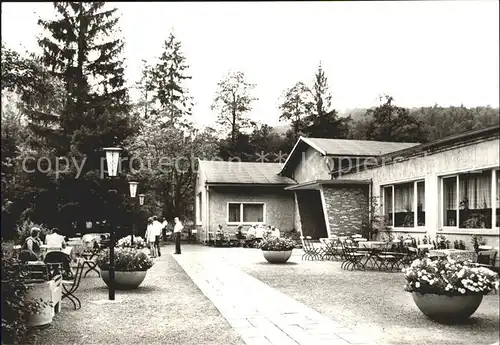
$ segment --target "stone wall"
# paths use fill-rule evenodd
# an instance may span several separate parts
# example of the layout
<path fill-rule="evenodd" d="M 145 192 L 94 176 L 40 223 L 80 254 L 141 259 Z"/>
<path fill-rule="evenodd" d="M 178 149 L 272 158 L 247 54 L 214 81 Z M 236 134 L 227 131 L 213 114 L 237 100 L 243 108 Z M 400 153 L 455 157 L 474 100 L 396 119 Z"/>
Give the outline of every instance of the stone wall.
<path fill-rule="evenodd" d="M 361 233 L 362 224 L 368 221 L 369 207 L 368 198 L 369 200 L 369 189 L 368 185 L 336 185 L 334 186 L 323 186 L 323 191 L 325 199 L 330 230 L 330 234 L 347 233 Z"/>

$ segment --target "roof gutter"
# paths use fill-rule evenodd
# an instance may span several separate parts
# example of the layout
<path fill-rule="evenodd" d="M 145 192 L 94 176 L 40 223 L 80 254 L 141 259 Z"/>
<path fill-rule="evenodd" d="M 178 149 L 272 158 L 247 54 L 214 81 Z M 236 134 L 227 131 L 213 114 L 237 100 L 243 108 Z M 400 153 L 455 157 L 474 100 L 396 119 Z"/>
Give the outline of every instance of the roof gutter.
<path fill-rule="evenodd" d="M 252 183 L 226 183 L 210 182 L 206 182 L 205 184 L 206 186 L 219 187 L 282 187 L 291 186 L 295 184 L 293 183 L 259 183 L 260 184 Z"/>

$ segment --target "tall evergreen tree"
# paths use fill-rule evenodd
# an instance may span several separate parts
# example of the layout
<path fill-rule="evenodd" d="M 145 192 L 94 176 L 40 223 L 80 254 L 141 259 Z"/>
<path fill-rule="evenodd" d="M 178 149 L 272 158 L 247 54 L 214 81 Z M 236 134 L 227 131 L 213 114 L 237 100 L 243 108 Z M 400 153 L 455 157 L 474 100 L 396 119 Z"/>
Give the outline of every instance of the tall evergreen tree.
<path fill-rule="evenodd" d="M 328 81 L 321 63 L 320 63 L 316 72 L 312 91 L 314 102 L 314 109 L 312 114 L 307 119 L 308 124 L 304 131 L 306 135 L 312 137 L 335 138 L 346 138 L 348 134 L 348 124 L 350 120 L 349 118 L 340 118 L 336 110 L 332 108 L 331 102 L 332 96 L 329 88 Z"/>
<path fill-rule="evenodd" d="M 153 100 L 157 104 L 157 108 L 153 113 L 157 115 L 166 123 L 170 125 L 177 123 L 181 120 L 186 120 L 191 113 L 193 105 L 193 101 L 184 82 L 192 78 L 188 73 L 189 66 L 185 57 L 182 51 L 182 45 L 180 41 L 176 39 L 175 34 L 171 33 L 168 38 L 164 43 L 163 51 L 152 71 L 152 82 L 154 91 Z"/>
<path fill-rule="evenodd" d="M 152 67 L 148 64 L 146 60 L 142 60 L 141 79 L 136 83 L 136 87 L 140 92 L 140 97 L 139 101 L 136 105 L 136 109 L 139 115 L 146 120 L 148 119 L 153 108 L 154 99 L 153 99 L 155 87 L 153 83 L 153 73 Z"/>
<path fill-rule="evenodd" d="M 63 216 L 67 218 L 65 222 L 105 217 L 103 203 L 109 199 L 105 194 L 108 187 L 99 181 L 101 170 L 102 147 L 120 145 L 124 139 L 135 132 L 133 119 L 128 114 L 130 109 L 127 89 L 125 85 L 122 53 L 124 42 L 117 34 L 117 25 L 119 18 L 116 14 L 116 9 L 105 9 L 105 2 L 54 2 L 57 17 L 52 20 L 39 20 L 39 25 L 45 30 L 45 35 L 38 40 L 43 51 L 41 61 L 55 77 L 63 82 L 66 94 L 60 114 L 41 112 L 35 109 L 29 113 L 30 127 L 38 136 L 49 138 L 55 157 L 63 157 L 85 163 L 79 176 L 74 165 L 56 181 L 50 173 L 45 177 L 52 180 L 47 188 L 46 193 L 38 198 L 37 210 L 40 217 Z"/>

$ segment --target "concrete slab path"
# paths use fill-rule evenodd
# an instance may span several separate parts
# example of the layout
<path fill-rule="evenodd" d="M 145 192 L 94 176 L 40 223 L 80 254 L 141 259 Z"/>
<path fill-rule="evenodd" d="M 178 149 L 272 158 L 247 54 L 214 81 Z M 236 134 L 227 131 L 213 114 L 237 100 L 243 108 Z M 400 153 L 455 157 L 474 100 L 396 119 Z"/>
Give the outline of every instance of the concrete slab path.
<path fill-rule="evenodd" d="M 375 343 L 305 305 L 283 294 L 233 266 L 224 257 L 224 252 L 201 246 L 184 246 L 182 255 L 172 255 L 173 257 L 205 295 L 210 299 L 223 316 L 248 345 L 319 345 L 323 344 L 334 345 L 366 345 Z"/>

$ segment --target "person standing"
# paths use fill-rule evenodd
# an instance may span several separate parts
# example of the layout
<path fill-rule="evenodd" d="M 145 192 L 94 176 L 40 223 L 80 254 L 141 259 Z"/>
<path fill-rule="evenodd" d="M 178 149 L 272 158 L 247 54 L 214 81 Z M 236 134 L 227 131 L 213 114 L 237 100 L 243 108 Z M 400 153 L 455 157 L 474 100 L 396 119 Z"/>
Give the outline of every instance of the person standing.
<path fill-rule="evenodd" d="M 168 223 L 165 218 L 166 217 L 162 217 L 162 224 L 161 222 L 162 230 L 162 236 L 164 241 L 167 241 L 167 229 Z"/>
<path fill-rule="evenodd" d="M 161 256 L 160 247 L 160 239 L 162 231 L 162 224 L 159 222 L 157 217 L 155 215 L 153 218 L 153 231 L 155 238 L 154 247 L 155 245 L 155 250 L 158 256 Z"/>
<path fill-rule="evenodd" d="M 175 253 L 173 254 L 181 254 L 181 249 L 180 242 L 181 234 L 183 227 L 183 226 L 178 217 L 175 217 L 174 220 L 175 226 L 174 224 L 174 229 L 175 247 Z"/>
<path fill-rule="evenodd" d="M 155 240 L 156 238 L 154 234 L 153 227 L 153 219 L 151 216 L 149 219 L 148 217 L 148 222 L 145 237 L 150 249 L 151 255 L 153 258 L 156 257 L 155 246 Z"/>

